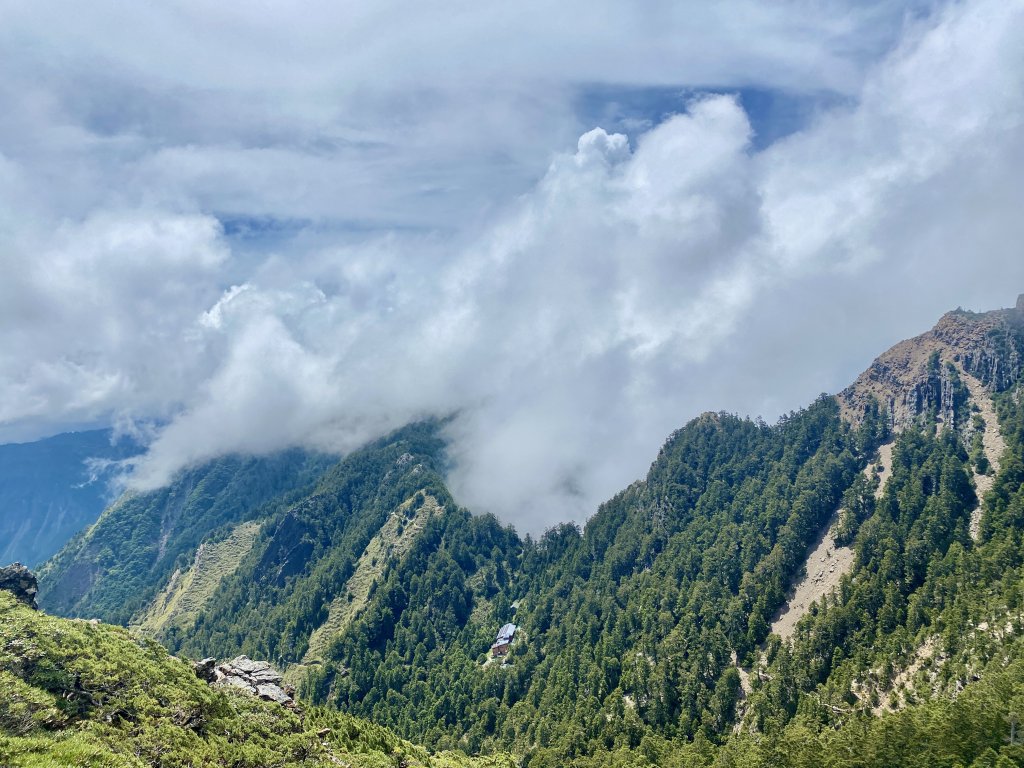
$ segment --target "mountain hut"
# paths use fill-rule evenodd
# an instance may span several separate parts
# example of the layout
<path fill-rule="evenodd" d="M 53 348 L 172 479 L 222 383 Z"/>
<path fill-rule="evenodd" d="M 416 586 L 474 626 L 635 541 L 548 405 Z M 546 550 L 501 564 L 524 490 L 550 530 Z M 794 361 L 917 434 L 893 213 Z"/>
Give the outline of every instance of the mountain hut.
<path fill-rule="evenodd" d="M 503 656 L 508 652 L 517 628 L 516 624 L 508 623 L 501 627 L 494 642 L 491 647 L 491 652 L 493 657 L 498 657 Z"/>

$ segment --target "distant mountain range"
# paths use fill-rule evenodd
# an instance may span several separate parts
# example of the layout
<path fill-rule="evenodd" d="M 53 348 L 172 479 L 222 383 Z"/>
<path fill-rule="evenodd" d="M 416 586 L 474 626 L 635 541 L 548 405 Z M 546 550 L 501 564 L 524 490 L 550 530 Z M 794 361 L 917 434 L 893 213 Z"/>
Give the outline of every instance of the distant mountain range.
<path fill-rule="evenodd" d="M 40 602 L 47 611 L 125 624 L 189 657 L 247 655 L 279 664 L 307 698 L 377 722 L 432 748 L 524 754 L 529 765 L 825 765 L 854 742 L 898 751 L 863 765 L 909 765 L 923 744 L 942 745 L 933 765 L 969 765 L 985 753 L 1017 760 L 1008 711 L 978 713 L 984 695 L 1008 708 L 1024 656 L 1024 303 L 1015 310 L 947 313 L 931 331 L 886 351 L 852 386 L 770 426 L 722 413 L 706 413 L 670 435 L 646 476 L 603 504 L 583 529 L 560 525 L 536 540 L 460 507 L 444 485 L 445 447 L 438 422 L 413 424 L 340 460 L 294 450 L 267 458 L 228 457 L 183 473 L 166 489 L 121 498 L 41 569 Z M 812 757 L 787 763 L 763 751 L 788 739 Z M 518 626 L 506 656 L 488 653 L 500 626 Z M 950 729 L 984 727 L 992 733 L 944 740 L 932 725 Z M 899 726 L 903 741 L 885 735 Z"/>
<path fill-rule="evenodd" d="M 29 565 L 41 563 L 62 547 L 77 532 L 94 522 L 102 511 L 113 499 L 114 492 L 108 483 L 117 474 L 117 467 L 111 464 L 139 453 L 141 448 L 131 440 L 123 439 L 114 442 L 112 430 L 93 430 L 62 434 L 35 442 L 0 445 L 0 564 L 18 560 Z"/>

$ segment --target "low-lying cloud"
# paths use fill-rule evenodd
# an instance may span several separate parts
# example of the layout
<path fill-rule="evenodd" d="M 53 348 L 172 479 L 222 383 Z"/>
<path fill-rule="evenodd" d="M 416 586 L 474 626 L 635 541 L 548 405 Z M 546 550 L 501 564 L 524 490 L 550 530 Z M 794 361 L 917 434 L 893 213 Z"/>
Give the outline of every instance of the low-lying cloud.
<path fill-rule="evenodd" d="M 25 216 L 0 215 L 0 229 L 11 244 L 0 292 L 0 421 L 12 435 L 57 424 L 115 420 L 124 426 L 160 424 L 131 481 L 141 489 L 161 485 L 180 468 L 229 452 L 266 452 L 297 444 L 343 452 L 418 417 L 452 414 L 453 489 L 461 502 L 535 532 L 563 519 L 583 520 L 607 497 L 642 474 L 668 433 L 704 409 L 727 409 L 771 418 L 842 386 L 888 344 L 926 328 L 943 311 L 959 304 L 980 309 L 1011 303 L 1024 283 L 1021 169 L 1024 157 L 1024 5 L 983 0 L 956 4 L 904 23 L 901 43 L 858 76 L 848 63 L 823 69 L 822 79 L 849 89 L 842 106 L 823 112 L 804 129 L 762 150 L 754 149 L 754 124 L 738 98 L 729 92 L 694 96 L 633 140 L 597 126 L 580 132 L 575 151 L 557 153 L 537 181 L 498 181 L 503 193 L 479 206 L 471 201 L 491 177 L 419 165 L 420 184 L 445 186 L 423 210 L 403 199 L 409 185 L 369 194 L 388 224 L 362 232 L 315 227 L 283 249 L 245 248 L 226 234 L 213 212 L 230 208 L 316 221 L 333 209 L 323 194 L 344 184 L 288 160 L 290 148 L 254 155 L 242 146 L 181 146 L 144 152 L 122 133 L 88 153 L 130 154 L 137 159 L 114 165 L 118 176 L 162 179 L 151 195 L 81 215 L 79 197 L 33 199 L 29 160 L 0 156 L 0 200 Z M 434 147 L 421 133 L 422 147 L 402 147 L 397 158 L 374 148 L 379 135 L 337 151 L 356 158 L 354 189 L 413 165 L 402 153 Z M 468 152 L 516 147 L 515 177 L 539 149 L 508 131 L 523 124 L 510 112 L 503 128 L 491 113 Z M 570 121 L 537 132 L 553 141 Z M 555 103 L 565 84 L 537 96 Z M 786 56 L 765 44 L 758 56 Z M 456 114 L 472 119 L 473 110 L 461 102 Z M 460 227 L 456 213 L 465 200 L 467 217 Z M 377 156 L 382 177 L 367 168 Z M 339 155 L 323 149 L 329 168 Z"/>

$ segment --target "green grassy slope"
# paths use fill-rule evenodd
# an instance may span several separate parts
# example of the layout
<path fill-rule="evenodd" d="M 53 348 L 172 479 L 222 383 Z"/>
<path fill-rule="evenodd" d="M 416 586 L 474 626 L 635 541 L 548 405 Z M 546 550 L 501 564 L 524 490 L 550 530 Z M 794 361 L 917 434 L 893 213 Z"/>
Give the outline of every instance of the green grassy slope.
<path fill-rule="evenodd" d="M 201 544 L 190 567 L 184 570 L 176 570 L 167 584 L 155 598 L 137 623 L 141 631 L 146 635 L 157 636 L 172 626 L 183 627 L 191 624 L 209 599 L 213 596 L 221 581 L 232 573 L 251 549 L 261 526 L 259 521 L 250 521 L 236 525 L 222 541 L 207 541 Z"/>
<path fill-rule="evenodd" d="M 125 629 L 102 624 L 51 617 L 16 602 L 11 594 L 0 591 L 0 765 L 11 768 L 44 766 L 197 768 L 216 765 L 249 768 L 344 765 L 389 768 L 399 765 L 450 768 L 478 766 L 498 768 L 515 765 L 509 756 L 473 760 L 458 754 L 433 754 L 400 739 L 386 729 L 340 713 L 317 709 L 298 713 L 232 690 L 211 687 L 196 678 L 189 664 L 172 656 L 155 642 L 135 638 Z"/>

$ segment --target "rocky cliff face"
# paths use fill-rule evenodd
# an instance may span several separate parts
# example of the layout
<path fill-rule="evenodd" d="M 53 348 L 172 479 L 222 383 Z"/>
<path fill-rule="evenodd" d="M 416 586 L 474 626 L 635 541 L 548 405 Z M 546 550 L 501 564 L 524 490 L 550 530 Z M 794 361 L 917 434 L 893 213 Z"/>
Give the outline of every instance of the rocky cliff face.
<path fill-rule="evenodd" d="M 855 422 L 859 421 L 874 401 L 887 412 L 891 428 L 897 431 L 923 418 L 928 418 L 955 429 L 961 427 L 968 398 L 967 388 L 961 380 L 964 375 L 974 377 L 991 393 L 1004 391 L 1018 381 L 1024 372 L 1024 294 L 1018 299 L 1016 308 L 980 313 L 957 310 L 945 314 L 933 329 L 915 338 L 899 343 L 878 358 L 853 384 L 838 395 L 844 417 Z"/>
<path fill-rule="evenodd" d="M 4 590 L 12 593 L 18 601 L 26 604 L 37 610 L 36 597 L 38 591 L 36 577 L 28 568 L 17 562 L 9 566 L 0 568 L 0 590 Z"/>

